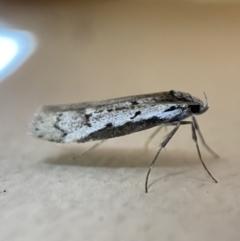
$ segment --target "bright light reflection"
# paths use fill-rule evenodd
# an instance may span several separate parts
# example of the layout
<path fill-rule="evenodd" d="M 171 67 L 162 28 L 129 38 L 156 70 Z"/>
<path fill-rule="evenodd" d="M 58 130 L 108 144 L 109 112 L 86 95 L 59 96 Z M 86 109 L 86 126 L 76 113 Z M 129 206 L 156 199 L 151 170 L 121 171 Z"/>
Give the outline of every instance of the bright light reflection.
<path fill-rule="evenodd" d="M 13 29 L 1 28 L 0 26 L 0 82 L 4 80 L 5 79 L 21 66 L 30 56 L 35 50 L 36 45 L 36 41 L 33 35 L 26 31 L 24 31 Z"/>
<path fill-rule="evenodd" d="M 4 69 L 3 68 L 7 66 L 12 59 L 16 56 L 18 49 L 17 43 L 13 40 L 9 38 L 3 37 L 0 36 L 0 71 Z"/>

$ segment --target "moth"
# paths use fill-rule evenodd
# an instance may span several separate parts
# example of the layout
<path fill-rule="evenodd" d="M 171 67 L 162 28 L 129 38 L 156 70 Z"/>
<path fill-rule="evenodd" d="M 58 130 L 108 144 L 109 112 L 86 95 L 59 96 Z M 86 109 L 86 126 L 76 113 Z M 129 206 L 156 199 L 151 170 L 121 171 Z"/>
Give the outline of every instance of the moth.
<path fill-rule="evenodd" d="M 206 143 L 202 135 L 198 124 L 194 116 L 204 114 L 209 108 L 209 103 L 206 94 L 204 93 L 206 102 L 205 106 L 201 100 L 187 93 L 172 90 L 170 91 L 112 99 L 96 102 L 85 102 L 76 104 L 44 106 L 36 112 L 33 119 L 30 124 L 30 134 L 36 138 L 53 142 L 62 143 L 68 143 L 72 142 L 81 143 L 99 140 L 103 141 L 108 139 L 126 135 L 151 128 L 156 126 L 160 126 L 153 134 L 150 139 L 154 137 L 162 126 L 175 126 L 168 134 L 160 145 L 158 150 L 154 158 L 149 167 L 146 178 L 145 185 L 145 191 L 148 192 L 148 181 L 151 170 L 161 151 L 168 143 L 177 131 L 181 125 L 190 125 L 192 130 L 192 138 L 196 145 L 199 158 L 204 168 L 213 181 L 217 183 L 217 181 L 210 172 L 203 161 L 199 147 L 196 132 L 205 148 L 216 157 L 218 156 Z M 191 117 L 190 122 L 184 119 Z"/>

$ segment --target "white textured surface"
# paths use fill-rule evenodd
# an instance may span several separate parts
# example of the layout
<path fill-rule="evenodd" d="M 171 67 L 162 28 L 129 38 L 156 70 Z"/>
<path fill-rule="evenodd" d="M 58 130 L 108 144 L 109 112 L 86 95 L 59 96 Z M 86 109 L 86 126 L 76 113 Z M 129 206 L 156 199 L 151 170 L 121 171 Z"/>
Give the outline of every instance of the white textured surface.
<path fill-rule="evenodd" d="M 14 1 L 0 4 L 1 19 L 17 28 L 25 29 L 36 35 L 39 44 L 37 51 L 21 68 L 0 85 L 0 240 L 23 241 L 33 241 L 47 240 L 52 241 L 79 240 L 96 241 L 129 240 L 151 240 L 184 241 L 188 240 L 211 241 L 239 240 L 240 232 L 240 193 L 239 189 L 240 177 L 240 151 L 239 78 L 240 48 L 239 41 L 240 7 L 236 5 L 162 4 L 154 2 L 131 3 L 104 1 L 90 5 L 82 3 L 39 2 L 34 5 L 14 5 Z M 148 93 L 172 89 L 181 90 L 201 98 L 203 90 L 207 93 L 211 106 L 209 111 L 197 119 L 208 144 L 222 157 L 216 161 L 200 145 L 204 159 L 208 167 L 220 183 L 214 184 L 203 169 L 197 155 L 189 127 L 182 127 L 167 148 L 167 152 L 162 153 L 151 174 L 149 194 L 144 194 L 144 183 L 148 165 L 154 156 L 164 131 L 154 139 L 148 152 L 143 147 L 146 139 L 153 132 L 147 131 L 109 141 L 94 151 L 78 159 L 72 159 L 86 149 L 90 145 L 59 145 L 38 141 L 26 135 L 27 124 L 36 108 L 41 105 L 98 100 L 130 95 Z"/>

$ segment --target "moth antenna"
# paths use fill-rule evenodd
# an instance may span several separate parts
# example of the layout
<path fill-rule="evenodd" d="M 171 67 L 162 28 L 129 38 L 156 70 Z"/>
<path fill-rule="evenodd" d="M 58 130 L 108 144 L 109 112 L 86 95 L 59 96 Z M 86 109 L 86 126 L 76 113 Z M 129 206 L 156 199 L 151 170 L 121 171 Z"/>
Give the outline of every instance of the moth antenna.
<path fill-rule="evenodd" d="M 204 107 L 200 112 L 194 114 L 196 115 L 200 115 L 206 112 L 209 108 L 209 102 L 207 96 L 205 92 L 203 92 L 204 94 L 206 103 Z"/>

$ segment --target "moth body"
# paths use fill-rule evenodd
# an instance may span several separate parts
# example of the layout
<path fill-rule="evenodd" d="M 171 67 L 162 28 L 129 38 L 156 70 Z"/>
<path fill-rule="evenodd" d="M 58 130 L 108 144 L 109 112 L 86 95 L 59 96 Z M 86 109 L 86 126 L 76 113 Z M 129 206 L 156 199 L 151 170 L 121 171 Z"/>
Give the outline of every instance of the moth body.
<path fill-rule="evenodd" d="M 81 143 L 94 140 L 102 140 L 126 135 L 154 127 L 160 125 L 183 120 L 191 115 L 200 113 L 204 107 L 202 101 L 195 97 L 187 93 L 174 91 L 170 91 L 144 95 L 140 95 L 121 98 L 106 100 L 98 102 L 88 102 L 76 104 L 49 106 L 45 106 L 35 113 L 34 117 L 30 125 L 30 134 L 39 139 L 61 143 L 77 142 Z"/>

